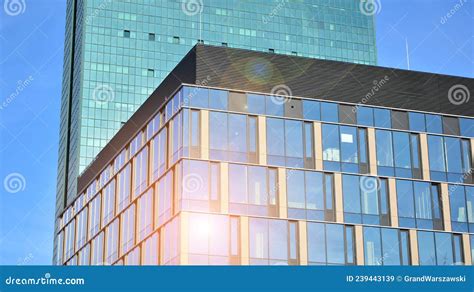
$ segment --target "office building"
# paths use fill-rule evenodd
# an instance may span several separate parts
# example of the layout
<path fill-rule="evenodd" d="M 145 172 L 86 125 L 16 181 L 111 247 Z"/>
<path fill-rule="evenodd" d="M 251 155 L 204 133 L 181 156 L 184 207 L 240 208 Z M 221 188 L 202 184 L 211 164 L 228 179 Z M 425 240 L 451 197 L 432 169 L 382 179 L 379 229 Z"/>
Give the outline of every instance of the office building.
<path fill-rule="evenodd" d="M 473 79 L 364 65 L 197 44 L 183 59 L 110 141 L 78 179 L 78 197 L 59 215 L 55 263 L 71 265 L 209 265 L 469 265 L 473 263 L 474 232 L 472 159 L 474 152 L 474 107 L 470 106 L 468 97 L 474 88 Z"/>
<path fill-rule="evenodd" d="M 62 212 L 65 206 L 74 200 L 77 192 L 77 177 L 160 83 L 194 45 L 200 43 L 269 52 L 367 64 L 376 64 L 374 17 L 361 12 L 359 1 L 338 1 L 316 0 L 305 1 L 215 0 L 137 0 L 133 1 L 117 0 L 68 0 L 61 116 L 60 145 L 58 164 L 57 200 L 56 213 Z"/>

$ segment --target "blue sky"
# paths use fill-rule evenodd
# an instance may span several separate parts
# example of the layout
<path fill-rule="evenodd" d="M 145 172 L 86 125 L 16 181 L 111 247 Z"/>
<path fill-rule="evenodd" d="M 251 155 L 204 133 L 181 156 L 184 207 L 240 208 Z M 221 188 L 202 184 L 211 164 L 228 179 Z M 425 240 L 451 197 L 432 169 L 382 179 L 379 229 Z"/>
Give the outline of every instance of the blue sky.
<path fill-rule="evenodd" d="M 0 226 L 0 264 L 51 264 L 55 197 L 60 104 L 66 0 L 26 0 L 19 11 L 8 11 L 11 15 L 7 14 L 4 4 L 6 0 L 1 0 L 0 19 Z M 382 0 L 376 17 L 378 56 L 379 66 L 407 68 L 405 42 L 409 44 L 410 69 L 444 74 L 474 77 L 474 51 L 473 42 L 474 12 L 472 0 L 386 0 Z M 464 4 L 457 10 L 455 4 Z"/>

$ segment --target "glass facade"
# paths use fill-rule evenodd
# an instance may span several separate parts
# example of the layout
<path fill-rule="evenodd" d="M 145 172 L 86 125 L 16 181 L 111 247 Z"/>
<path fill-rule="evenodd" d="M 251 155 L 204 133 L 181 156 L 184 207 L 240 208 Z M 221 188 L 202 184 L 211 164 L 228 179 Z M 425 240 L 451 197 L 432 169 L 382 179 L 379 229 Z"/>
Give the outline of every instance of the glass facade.
<path fill-rule="evenodd" d="M 77 187 L 76 179 L 114 135 L 193 46 L 198 43 L 276 53 L 376 65 L 375 29 L 373 16 L 363 15 L 356 1 L 330 1 L 322 0 L 300 1 L 268 1 L 212 0 L 196 1 L 196 5 L 189 1 L 144 1 L 68 0 L 61 119 L 57 196 L 57 210 L 62 213 L 63 207 L 74 199 Z M 210 100 L 198 93 L 191 106 L 219 109 L 226 106 L 224 97 L 213 91 Z M 239 144 L 229 145 L 229 149 L 215 149 L 214 155 L 236 155 L 245 141 L 238 140 Z M 237 117 L 229 116 L 227 122 L 230 127 L 239 122 Z M 224 139 L 235 139 L 230 132 Z M 247 130 L 252 130 L 251 119 Z M 255 109 L 261 106 L 256 100 Z M 252 143 L 250 135 L 247 142 Z M 268 104 L 269 111 L 273 104 Z"/>
<path fill-rule="evenodd" d="M 354 112 L 354 118 L 347 119 L 346 104 L 293 98 L 303 106 L 299 114 L 271 108 L 271 96 L 241 92 L 243 104 L 239 109 L 234 109 L 229 97 L 237 92 L 184 86 L 177 89 L 174 95 L 142 128 L 64 212 L 59 220 L 56 263 L 60 264 L 173 265 L 177 264 L 208 265 L 438 265 L 471 264 L 474 218 L 472 207 L 474 200 L 474 187 L 469 172 L 463 173 L 462 181 L 448 182 L 450 172 L 445 172 L 446 178 L 432 175 L 430 153 L 439 147 L 430 142 L 430 136 L 459 141 L 459 153 L 462 153 L 462 141 L 466 141 L 467 157 L 472 157 L 472 136 L 445 134 L 442 129 L 446 116 L 440 116 L 441 134 L 426 125 L 427 114 L 364 106 L 362 113 Z M 473 119 L 448 116 L 462 126 Z M 186 102 L 182 102 L 190 92 L 199 92 Z M 386 121 L 381 124 L 376 115 L 384 116 Z M 444 156 L 451 166 L 456 163 Z M 194 116 L 200 123 L 190 123 Z M 309 114 L 316 109 L 321 110 L 316 114 Z"/>

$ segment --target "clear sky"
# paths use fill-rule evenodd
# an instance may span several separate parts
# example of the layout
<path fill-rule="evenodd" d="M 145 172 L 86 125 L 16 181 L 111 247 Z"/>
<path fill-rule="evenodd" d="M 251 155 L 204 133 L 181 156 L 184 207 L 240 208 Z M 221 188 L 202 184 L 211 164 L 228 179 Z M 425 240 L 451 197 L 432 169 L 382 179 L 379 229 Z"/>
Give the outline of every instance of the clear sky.
<path fill-rule="evenodd" d="M 6 9 L 4 3 L 10 0 L 1 0 L 0 10 L 0 222 L 0 264 L 50 264 L 52 255 L 52 237 L 53 233 L 58 144 L 59 122 L 65 18 L 65 0 L 23 0 L 19 11 Z M 470 77 L 474 77 L 474 52 L 473 41 L 474 17 L 473 0 L 381 0 L 376 17 L 378 56 L 379 66 L 407 68 L 405 39 L 407 40 L 410 63 L 410 69 L 414 70 Z"/>

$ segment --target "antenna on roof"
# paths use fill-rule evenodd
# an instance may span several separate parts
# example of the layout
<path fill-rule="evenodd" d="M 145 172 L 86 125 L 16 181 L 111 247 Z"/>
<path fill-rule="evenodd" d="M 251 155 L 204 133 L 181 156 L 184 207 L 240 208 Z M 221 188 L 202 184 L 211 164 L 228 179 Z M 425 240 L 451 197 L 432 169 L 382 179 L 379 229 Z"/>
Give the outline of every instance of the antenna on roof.
<path fill-rule="evenodd" d="M 409 55 L 408 42 L 406 37 L 405 41 L 406 49 L 406 57 L 407 65 L 407 69 L 410 70 L 410 64 Z"/>

